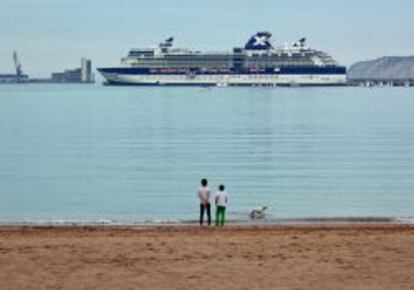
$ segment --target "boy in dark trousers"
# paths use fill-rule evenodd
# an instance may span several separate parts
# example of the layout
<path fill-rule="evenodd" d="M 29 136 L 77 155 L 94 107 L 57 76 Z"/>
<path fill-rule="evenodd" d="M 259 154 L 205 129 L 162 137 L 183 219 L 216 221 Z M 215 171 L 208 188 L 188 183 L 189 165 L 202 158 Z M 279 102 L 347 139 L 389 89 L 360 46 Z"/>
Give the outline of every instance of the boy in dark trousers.
<path fill-rule="evenodd" d="M 208 185 L 208 183 L 207 179 L 202 179 L 201 182 L 201 186 L 198 192 L 198 196 L 200 201 L 200 226 L 204 225 L 203 224 L 204 217 L 204 213 L 206 210 L 208 220 L 208 224 L 210 227 L 211 223 L 211 213 L 210 198 L 210 194 L 211 196 L 210 190 L 207 185 Z"/>

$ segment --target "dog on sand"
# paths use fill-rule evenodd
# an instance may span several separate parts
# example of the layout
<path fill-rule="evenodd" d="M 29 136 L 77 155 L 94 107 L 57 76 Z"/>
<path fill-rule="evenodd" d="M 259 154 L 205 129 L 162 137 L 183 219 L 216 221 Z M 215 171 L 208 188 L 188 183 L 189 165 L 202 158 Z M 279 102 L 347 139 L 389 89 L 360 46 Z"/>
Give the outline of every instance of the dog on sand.
<path fill-rule="evenodd" d="M 266 206 L 260 206 L 253 208 L 250 212 L 250 218 L 253 219 L 264 219 L 265 217 L 265 212 L 267 208 Z"/>

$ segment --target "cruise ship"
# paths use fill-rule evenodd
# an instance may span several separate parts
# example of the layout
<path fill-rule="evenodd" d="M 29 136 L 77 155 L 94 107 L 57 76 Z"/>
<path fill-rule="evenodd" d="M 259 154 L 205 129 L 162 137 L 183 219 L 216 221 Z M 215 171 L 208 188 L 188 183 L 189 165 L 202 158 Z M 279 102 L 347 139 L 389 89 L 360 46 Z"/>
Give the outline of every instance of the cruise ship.
<path fill-rule="evenodd" d="M 321 86 L 337 86 L 346 84 L 346 67 L 340 65 L 328 54 L 322 51 L 313 49 L 307 46 L 305 37 L 289 45 L 274 46 L 271 41 L 271 32 L 258 32 L 251 37 L 243 47 L 235 47 L 231 52 L 203 52 L 173 47 L 174 38 L 170 37 L 156 47 L 140 49 L 131 49 L 126 57 L 121 59 L 121 65 L 116 67 L 97 68 L 105 79 L 105 84 L 112 85 L 187 86 Z"/>

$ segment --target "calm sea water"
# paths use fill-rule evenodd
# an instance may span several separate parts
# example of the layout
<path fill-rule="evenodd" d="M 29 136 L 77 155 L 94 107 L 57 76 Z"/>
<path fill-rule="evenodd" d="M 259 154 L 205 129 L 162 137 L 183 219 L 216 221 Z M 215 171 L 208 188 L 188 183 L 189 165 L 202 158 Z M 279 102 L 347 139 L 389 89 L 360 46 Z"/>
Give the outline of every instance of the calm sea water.
<path fill-rule="evenodd" d="M 249 209 L 259 205 L 269 206 L 269 219 L 337 217 L 414 217 L 414 90 L 407 88 L 229 88 L 162 88 L 106 87 L 98 85 L 1 85 L 0 90 L 0 222 L 45 222 L 68 221 L 89 222 L 106 221 L 127 222 L 195 220 L 198 215 L 198 202 L 196 195 L 200 178 L 207 177 L 214 191 L 221 182 L 226 185 L 230 201 L 228 212 L 230 219 L 247 220 Z"/>

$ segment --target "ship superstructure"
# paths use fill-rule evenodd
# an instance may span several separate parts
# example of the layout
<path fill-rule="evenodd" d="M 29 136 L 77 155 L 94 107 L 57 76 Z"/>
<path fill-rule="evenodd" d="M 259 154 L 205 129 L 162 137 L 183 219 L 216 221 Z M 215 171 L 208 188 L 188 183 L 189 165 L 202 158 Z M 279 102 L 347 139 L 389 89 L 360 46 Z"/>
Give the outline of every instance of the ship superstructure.
<path fill-rule="evenodd" d="M 258 32 L 250 38 L 244 47 L 236 47 L 230 52 L 203 52 L 177 48 L 173 47 L 174 38 L 169 38 L 154 48 L 131 49 L 126 57 L 121 59 L 121 65 L 117 67 L 97 68 L 106 79 L 106 84 L 115 85 L 177 85 L 216 86 L 273 86 L 286 85 L 290 86 L 303 85 L 346 85 L 346 68 L 340 65 L 327 53 L 307 47 L 305 37 L 292 44 L 274 47 L 270 41 L 272 33 L 266 32 Z"/>

